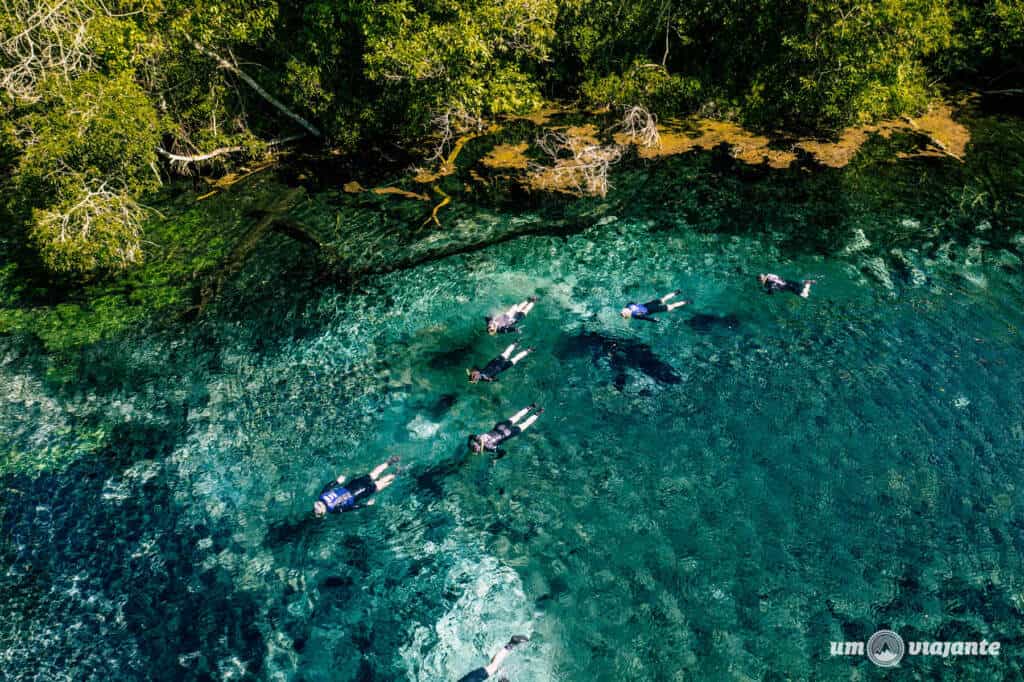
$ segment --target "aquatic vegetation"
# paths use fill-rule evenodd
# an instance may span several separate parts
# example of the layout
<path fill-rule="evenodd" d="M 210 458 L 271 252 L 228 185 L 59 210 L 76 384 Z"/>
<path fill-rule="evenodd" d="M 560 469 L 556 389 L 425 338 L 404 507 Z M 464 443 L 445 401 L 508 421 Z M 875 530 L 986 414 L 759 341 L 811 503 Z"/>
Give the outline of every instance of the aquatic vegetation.
<path fill-rule="evenodd" d="M 349 280 L 323 280 L 309 248 L 285 236 L 268 234 L 199 319 L 138 323 L 127 316 L 156 300 L 166 315 L 192 303 L 181 277 L 217 269 L 221 259 L 202 260 L 199 242 L 215 239 L 223 257 L 261 217 L 247 214 L 280 190 L 270 179 L 211 207 L 184 201 L 175 224 L 197 247 L 150 261 L 151 292 L 95 288 L 106 295 L 31 320 L 75 368 L 59 381 L 44 380 L 54 356 L 27 334 L 0 335 L 0 367 L 7 390 L 0 413 L 3 507 L 0 644 L 4 670 L 16 680 L 66 673 L 65 655 L 76 655 L 76 672 L 107 671 L 119 676 L 313 678 L 351 662 L 344 679 L 452 679 L 485 661 L 504 637 L 526 630 L 534 642 L 508 661 L 510 680 L 647 679 L 669 676 L 841 676 L 870 662 L 829 656 L 829 643 L 891 625 L 913 641 L 1011 638 L 1024 585 L 1012 556 L 1024 415 L 1020 269 L 1021 242 L 1009 208 L 982 230 L 958 214 L 959 162 L 930 159 L 889 161 L 898 139 L 867 143 L 865 163 L 818 173 L 754 169 L 723 154 L 696 154 L 622 169 L 606 199 L 495 204 L 458 195 L 442 228 L 422 224 L 424 202 L 331 191 L 315 192 L 290 214 L 340 254 L 337 267 Z M 400 453 L 407 468 L 371 510 L 313 525 L 308 507 L 324 479 L 365 471 L 385 454 Z M 464 369 L 504 347 L 481 331 L 484 315 L 531 292 L 540 296 L 521 337 L 539 350 L 495 384 L 470 385 Z M 465 435 L 535 400 L 547 411 L 498 461 L 466 453 Z M 1014 676 L 1020 660 L 1005 654 L 986 661 L 925 657 L 904 663 L 922 676 Z M 695 302 L 657 324 L 628 324 L 617 315 L 620 304 L 677 287 Z M 766 270 L 820 279 L 810 299 L 762 295 L 753 277 Z M 919 171 L 946 182 L 916 197 L 946 197 L 922 207 L 912 199 Z M 5 313 L 22 310 L 23 288 L 4 299 Z M 886 273 L 891 290 L 866 276 L 867 267 Z M 7 268 L 4 292 L 27 285 Z"/>

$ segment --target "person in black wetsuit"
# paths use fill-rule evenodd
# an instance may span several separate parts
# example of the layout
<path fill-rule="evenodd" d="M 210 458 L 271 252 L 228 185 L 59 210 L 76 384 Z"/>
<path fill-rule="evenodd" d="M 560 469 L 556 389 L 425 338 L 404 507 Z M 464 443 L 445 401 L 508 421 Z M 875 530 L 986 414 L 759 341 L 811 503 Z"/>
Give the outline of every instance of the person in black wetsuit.
<path fill-rule="evenodd" d="M 341 513 L 370 506 L 375 503 L 375 499 L 368 499 L 371 495 L 387 487 L 393 482 L 395 475 L 391 474 L 382 477 L 383 472 L 391 465 L 399 461 L 399 457 L 393 456 L 366 475 L 358 477 L 346 483 L 343 475 L 325 485 L 313 506 L 314 515 L 318 518 L 322 518 L 328 513 Z"/>
<path fill-rule="evenodd" d="M 778 291 L 788 291 L 798 295 L 803 298 L 808 298 L 812 284 L 816 283 L 816 280 L 789 281 L 782 278 L 774 274 L 759 274 L 758 280 L 761 285 L 768 294 L 773 294 Z"/>
<path fill-rule="evenodd" d="M 517 344 L 513 343 L 506 348 L 499 356 L 493 359 L 481 370 L 475 367 L 468 371 L 470 383 L 476 383 L 480 381 L 492 382 L 497 380 L 499 374 L 515 365 L 529 354 L 535 350 L 531 347 L 512 356 Z"/>
<path fill-rule="evenodd" d="M 534 306 L 538 296 L 531 296 L 526 300 L 513 306 L 498 316 L 485 318 L 487 323 L 487 329 L 489 334 L 494 335 L 498 333 L 514 333 L 520 331 L 516 325 L 524 319 Z"/>
<path fill-rule="evenodd" d="M 528 637 L 521 635 L 514 635 L 506 645 L 493 656 L 487 666 L 476 669 L 459 679 L 458 682 L 482 682 L 495 674 L 515 646 L 529 641 Z"/>
<path fill-rule="evenodd" d="M 476 434 L 469 436 L 468 445 L 473 452 L 478 453 L 485 450 L 496 452 L 501 443 L 521 433 L 534 423 L 543 412 L 543 408 L 538 409 L 535 404 L 531 405 L 521 410 L 507 420 L 497 423 L 492 430 L 484 434 Z M 531 411 L 535 412 L 520 425 L 517 423 Z"/>
<path fill-rule="evenodd" d="M 655 313 L 671 311 L 677 308 L 687 305 L 690 301 L 680 301 L 673 303 L 667 303 L 667 301 L 680 293 L 680 290 L 676 290 L 665 295 L 658 299 L 653 300 L 643 304 L 630 303 L 620 311 L 621 316 L 626 319 L 639 319 L 656 323 L 659 321 L 651 315 Z"/>

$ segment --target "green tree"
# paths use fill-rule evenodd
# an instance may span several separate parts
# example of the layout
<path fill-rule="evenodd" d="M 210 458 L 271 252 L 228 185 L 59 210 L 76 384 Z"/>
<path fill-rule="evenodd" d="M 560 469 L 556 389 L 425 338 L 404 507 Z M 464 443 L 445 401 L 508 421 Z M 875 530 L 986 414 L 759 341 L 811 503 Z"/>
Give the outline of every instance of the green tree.
<path fill-rule="evenodd" d="M 553 38 L 557 6 L 554 0 L 484 0 L 478 3 L 461 3 L 450 0 L 399 0 L 380 4 L 367 19 L 367 75 L 382 87 L 384 108 L 400 114 L 402 128 L 409 132 L 425 130 L 434 116 L 444 111 L 463 110 L 474 116 L 528 111 L 539 106 L 542 100 L 536 70 L 549 59 L 549 46 Z"/>
<path fill-rule="evenodd" d="M 143 211 L 135 201 L 138 196 L 158 186 L 155 149 L 159 141 L 156 111 L 141 88 L 125 73 L 112 78 L 92 73 L 67 83 L 55 78 L 40 88 L 41 106 L 19 120 L 24 145 L 13 177 L 14 202 L 19 213 L 28 217 L 29 235 L 48 266 L 59 272 L 83 272 L 124 267 L 139 260 Z"/>
<path fill-rule="evenodd" d="M 930 56 L 951 45 L 953 24 L 946 3 L 940 0 L 812 0 L 806 3 L 805 22 L 791 26 L 782 35 L 783 52 L 779 60 L 759 68 L 745 100 L 751 116 L 766 124 L 783 122 L 816 129 L 835 129 L 847 124 L 922 110 L 934 93 L 928 82 L 926 63 Z"/>

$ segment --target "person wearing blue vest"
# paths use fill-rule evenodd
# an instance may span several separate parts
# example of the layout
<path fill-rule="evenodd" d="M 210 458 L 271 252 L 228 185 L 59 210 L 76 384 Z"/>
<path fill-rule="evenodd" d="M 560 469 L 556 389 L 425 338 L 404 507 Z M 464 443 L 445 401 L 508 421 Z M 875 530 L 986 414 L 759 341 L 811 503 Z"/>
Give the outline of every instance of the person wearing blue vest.
<path fill-rule="evenodd" d="M 388 487 L 393 481 L 396 475 L 390 474 L 382 477 L 383 472 L 391 465 L 399 461 L 399 456 L 392 456 L 386 462 L 381 464 L 367 475 L 361 476 L 346 482 L 344 474 L 325 485 L 313 506 L 314 515 L 318 518 L 322 518 L 328 513 L 338 513 L 350 511 L 373 505 L 376 500 L 368 498 L 376 492 Z"/>
<path fill-rule="evenodd" d="M 458 682 L 482 682 L 488 679 L 495 674 L 515 646 L 529 641 L 528 637 L 521 635 L 516 635 L 511 638 L 507 644 L 494 655 L 488 665 L 472 671 L 458 680 Z"/>
<path fill-rule="evenodd" d="M 671 311 L 677 308 L 687 305 L 690 301 L 680 301 L 673 303 L 667 303 L 667 301 L 680 293 L 680 290 L 676 290 L 665 295 L 660 298 L 642 304 L 630 303 L 620 311 L 621 316 L 626 319 L 639 319 L 656 323 L 659 321 L 651 315 L 655 313 Z"/>

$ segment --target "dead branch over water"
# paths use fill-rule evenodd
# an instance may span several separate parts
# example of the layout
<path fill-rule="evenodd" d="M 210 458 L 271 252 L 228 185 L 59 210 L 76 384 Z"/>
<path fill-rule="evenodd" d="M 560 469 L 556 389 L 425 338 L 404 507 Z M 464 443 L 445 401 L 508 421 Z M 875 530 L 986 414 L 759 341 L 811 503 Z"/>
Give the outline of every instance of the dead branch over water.
<path fill-rule="evenodd" d="M 567 192 L 581 196 L 605 196 L 610 186 L 608 178 L 612 166 L 621 160 L 623 151 L 619 145 L 604 145 L 558 130 L 550 130 L 536 140 L 536 146 L 553 161 L 551 166 L 531 162 L 527 168 L 532 186 L 542 189 Z"/>
<path fill-rule="evenodd" d="M 661 140 L 657 124 L 657 117 L 644 107 L 640 106 L 630 106 L 625 108 L 622 121 L 616 126 L 627 138 L 645 148 L 661 148 Z"/>

